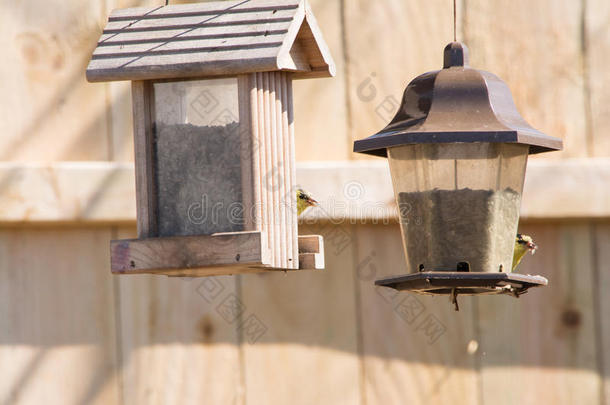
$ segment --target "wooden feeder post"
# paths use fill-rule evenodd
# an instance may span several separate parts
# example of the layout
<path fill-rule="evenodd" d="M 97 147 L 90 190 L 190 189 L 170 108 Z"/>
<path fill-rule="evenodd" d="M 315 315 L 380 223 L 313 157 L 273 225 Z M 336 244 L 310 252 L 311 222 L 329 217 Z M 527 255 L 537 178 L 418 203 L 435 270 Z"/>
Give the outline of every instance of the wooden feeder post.
<path fill-rule="evenodd" d="M 131 80 L 132 84 L 138 239 L 111 241 L 112 272 L 123 274 L 146 273 L 180 276 L 203 276 L 277 270 L 317 269 L 324 268 L 323 239 L 317 235 L 299 236 L 297 230 L 294 128 L 292 79 L 335 76 L 335 66 L 306 0 L 251 0 L 114 10 L 87 68 L 88 81 Z"/>

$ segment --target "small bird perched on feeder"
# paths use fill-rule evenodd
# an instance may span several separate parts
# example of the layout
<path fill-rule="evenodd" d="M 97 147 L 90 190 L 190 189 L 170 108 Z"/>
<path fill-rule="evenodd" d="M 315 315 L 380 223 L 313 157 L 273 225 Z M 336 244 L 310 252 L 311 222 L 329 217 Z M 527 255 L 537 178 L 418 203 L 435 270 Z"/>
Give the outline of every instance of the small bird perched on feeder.
<path fill-rule="evenodd" d="M 536 252 L 537 246 L 533 241 L 531 237 L 527 235 L 517 234 L 515 242 L 512 267 L 513 272 L 519 264 L 521 260 L 525 255 L 529 251 L 532 255 Z"/>
<path fill-rule="evenodd" d="M 317 206 L 318 202 L 309 195 L 308 193 L 301 189 L 297 189 L 296 193 L 297 197 L 297 216 L 301 215 L 305 210 L 311 206 Z"/>

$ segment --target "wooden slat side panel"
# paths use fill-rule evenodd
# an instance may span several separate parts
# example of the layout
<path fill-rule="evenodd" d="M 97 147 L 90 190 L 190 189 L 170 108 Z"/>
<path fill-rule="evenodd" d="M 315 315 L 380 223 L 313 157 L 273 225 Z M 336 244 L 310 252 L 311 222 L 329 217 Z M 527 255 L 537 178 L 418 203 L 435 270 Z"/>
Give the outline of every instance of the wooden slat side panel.
<path fill-rule="evenodd" d="M 278 163 L 276 173 L 276 191 L 278 194 L 280 222 L 281 244 L 281 260 L 283 268 L 293 268 L 292 235 L 291 224 L 288 220 L 286 201 L 286 196 L 288 193 L 286 186 L 287 167 L 288 163 L 285 158 L 286 138 L 284 131 L 282 113 L 283 106 L 282 91 L 284 78 L 282 72 L 275 72 L 275 103 L 275 122 L 277 141 L 277 146 L 276 144 Z"/>
<path fill-rule="evenodd" d="M 371 405 L 395 403 L 433 404 L 478 404 L 479 384 L 475 358 L 477 335 L 474 319 L 474 303 L 471 297 L 459 297 L 460 312 L 456 312 L 447 297 L 431 297 L 399 292 L 392 289 L 374 286 L 375 279 L 404 273 L 405 266 L 399 229 L 398 225 L 357 226 L 355 253 L 356 260 L 351 268 L 359 287 L 359 305 L 361 312 L 362 350 L 365 402 Z"/>
<path fill-rule="evenodd" d="M 272 239 L 273 235 L 272 233 L 270 211 L 270 203 L 268 199 L 267 186 L 267 179 L 265 176 L 268 170 L 268 165 L 267 142 L 268 144 L 267 124 L 265 118 L 265 98 L 263 73 L 255 73 L 256 78 L 257 98 L 257 116 L 258 142 L 256 146 L 259 156 L 259 178 L 261 198 L 262 229 L 267 236 L 266 241 L 267 249 L 271 249 L 273 245 Z"/>
<path fill-rule="evenodd" d="M 120 370 L 122 378 L 123 396 L 122 404 L 174 404 L 195 405 L 203 402 L 211 404 L 240 404 L 236 397 L 241 388 L 238 329 L 239 323 L 230 311 L 238 296 L 235 287 L 235 276 L 210 277 L 202 279 L 176 278 L 147 275 L 116 276 L 120 307 L 120 340 L 122 344 L 122 366 Z M 134 231 L 130 228 L 124 228 L 118 238 L 132 238 Z"/>
<path fill-rule="evenodd" d="M 108 245 L 111 235 L 110 228 L 73 228 L 49 227 L 45 229 L 0 229 L 0 368 L 2 375 L 0 382 L 0 400 L 8 405 L 53 403 L 105 405 L 120 404 L 120 365 L 117 355 L 117 344 L 121 341 L 116 337 L 115 318 L 116 312 L 112 279 L 108 269 L 109 258 Z"/>
<path fill-rule="evenodd" d="M 271 262 L 273 267 L 279 267 L 279 261 L 277 256 L 279 252 L 279 224 L 276 217 L 276 197 L 273 192 L 273 172 L 276 163 L 274 153 L 273 130 L 273 124 L 271 120 L 271 111 L 272 105 L 271 101 L 270 80 L 270 72 L 264 72 L 261 74 L 263 86 L 263 118 L 265 130 L 264 134 L 265 138 L 265 170 L 262 174 L 263 182 L 263 191 L 267 195 L 266 199 L 267 203 L 266 205 L 269 234 L 269 247 L 271 251 Z"/>
<path fill-rule="evenodd" d="M 298 186 L 297 180 L 296 159 L 296 142 L 294 132 L 294 95 L 292 89 L 292 74 L 286 74 L 286 116 L 287 122 L 284 123 L 288 125 L 288 146 L 286 151 L 289 155 L 288 158 L 290 174 L 290 180 L 292 193 L 290 197 L 291 201 L 290 205 L 291 209 L 290 217 L 294 234 L 294 239 L 292 243 L 292 248 L 293 252 L 299 252 L 299 247 L 298 240 L 299 226 L 297 216 L 297 211 L 296 190 Z"/>
<path fill-rule="evenodd" d="M 362 403 L 359 384 L 359 361 L 357 352 L 356 323 L 353 273 L 353 245 L 343 243 L 352 236 L 348 228 L 347 233 L 333 234 L 338 237 L 327 249 L 332 252 L 328 258 L 327 271 L 305 271 L 271 274 L 241 276 L 242 301 L 247 308 L 246 316 L 254 315 L 263 326 L 258 334 L 254 328 L 243 333 L 243 345 L 245 372 L 245 396 L 249 404 L 284 404 L 301 405 L 322 404 L 349 405 Z M 318 226 L 303 226 L 302 233 L 328 235 L 335 231 L 334 227 Z"/>
<path fill-rule="evenodd" d="M 539 248 L 535 255 L 525 257 L 517 271 L 522 274 L 539 274 L 549 279 L 548 287 L 532 289 L 518 300 L 507 297 L 478 297 L 480 339 L 478 360 L 481 366 L 482 389 L 483 403 L 512 404 L 538 404 L 543 397 L 544 402 L 562 404 L 584 403 L 595 404 L 600 403 L 601 382 L 596 358 L 599 354 L 596 342 L 595 321 L 593 250 L 590 225 L 586 223 L 571 224 L 542 224 L 520 225 L 520 232 L 532 236 Z"/>
<path fill-rule="evenodd" d="M 157 231 L 156 188 L 155 184 L 153 132 L 152 125 L 154 108 L 153 104 L 152 83 L 144 81 L 133 81 L 132 86 L 132 100 L 133 110 L 135 166 L 136 188 L 136 196 L 138 231 L 138 238 L 156 237 Z"/>
<path fill-rule="evenodd" d="M 290 225 L 292 229 L 292 247 L 293 255 L 296 255 L 299 250 L 298 237 L 298 223 L 297 216 L 296 193 L 297 186 L 296 173 L 296 160 L 295 145 L 294 122 L 293 92 L 292 89 L 292 74 L 286 73 L 282 97 L 284 101 L 283 122 L 283 127 L 286 138 L 285 158 L 288 164 L 286 169 L 287 171 L 286 179 L 288 183 L 288 195 L 286 196 Z M 293 268 L 297 268 L 298 264 L 293 262 Z"/>
<path fill-rule="evenodd" d="M 290 179 L 290 202 L 289 204 L 290 210 L 289 214 L 292 225 L 293 238 L 292 243 L 292 251 L 296 253 L 299 249 L 298 235 L 299 233 L 299 226 L 297 216 L 297 210 L 296 191 L 298 187 L 296 171 L 296 144 L 294 132 L 294 95 L 292 89 L 292 73 L 286 73 L 286 89 L 284 95 L 286 102 L 286 112 L 284 118 L 284 126 L 287 126 L 286 137 L 288 145 L 286 148 L 288 163 L 288 175 Z"/>
<path fill-rule="evenodd" d="M 266 175 L 268 179 L 269 190 L 267 191 L 272 195 L 273 203 L 272 209 L 274 225 L 274 249 L 273 253 L 278 267 L 284 267 L 285 252 L 283 239 L 284 231 L 282 224 L 281 207 L 279 180 L 281 162 L 279 156 L 279 138 L 276 115 L 276 72 L 268 72 L 269 83 L 268 104 L 268 120 L 271 130 L 270 134 L 272 163 L 270 171 Z"/>

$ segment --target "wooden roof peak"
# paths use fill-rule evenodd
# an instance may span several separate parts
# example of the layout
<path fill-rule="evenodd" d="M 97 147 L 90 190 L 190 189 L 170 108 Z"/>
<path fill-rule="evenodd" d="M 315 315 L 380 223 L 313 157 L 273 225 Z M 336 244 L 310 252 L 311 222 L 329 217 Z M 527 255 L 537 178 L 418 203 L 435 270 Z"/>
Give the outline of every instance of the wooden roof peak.
<path fill-rule="evenodd" d="M 142 80 L 230 75 L 252 72 L 271 71 L 294 71 L 294 78 L 326 77 L 335 76 L 335 65 L 307 0 L 235 0 L 141 8 L 120 9 L 112 12 L 87 69 L 87 79 L 91 82 L 121 80 Z"/>

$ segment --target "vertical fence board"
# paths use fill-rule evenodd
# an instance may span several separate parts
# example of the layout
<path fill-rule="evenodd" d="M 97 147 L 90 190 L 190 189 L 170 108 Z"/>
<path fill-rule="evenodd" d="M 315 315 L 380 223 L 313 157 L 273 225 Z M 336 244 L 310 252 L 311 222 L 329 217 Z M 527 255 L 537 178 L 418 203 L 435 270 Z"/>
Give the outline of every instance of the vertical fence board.
<path fill-rule="evenodd" d="M 398 110 L 404 90 L 409 81 L 423 73 L 442 68 L 444 46 L 453 40 L 453 24 L 452 3 L 447 0 L 414 1 L 390 0 L 379 2 L 367 0 L 344 0 L 345 25 L 345 34 L 347 41 L 348 102 L 351 107 L 351 141 L 372 135 L 386 126 Z M 354 154 L 355 159 L 364 159 L 366 155 Z"/>
<path fill-rule="evenodd" d="M 523 117 L 533 126 L 550 135 L 562 138 L 564 142 L 564 151 L 540 156 L 552 159 L 587 156 L 585 97 L 581 43 L 581 1 L 567 0 L 541 0 L 535 1 L 523 0 L 505 1 L 467 0 L 465 10 L 465 40 L 470 50 L 470 62 L 473 67 L 493 72 L 506 82 L 512 93 L 517 107 Z"/>
<path fill-rule="evenodd" d="M 237 296 L 235 290 L 235 278 L 230 276 L 199 278 L 175 278 L 147 275 L 119 276 L 120 330 L 122 365 L 123 404 L 200 404 L 204 401 L 210 404 L 241 404 L 238 334 L 234 312 Z M 133 230 L 123 228 L 118 238 L 132 238 Z"/>
<path fill-rule="evenodd" d="M 590 92 L 591 124 L 591 155 L 598 157 L 605 157 L 610 156 L 610 79 L 607 68 L 610 64 L 610 3 L 606 0 L 586 0 L 585 28 L 586 42 L 585 41 L 587 85 Z"/>
<path fill-rule="evenodd" d="M 567 404 L 581 403 L 594 404 L 599 403 L 600 381 L 597 371 L 593 283 L 593 264 L 591 249 L 590 226 L 584 224 L 548 224 L 522 225 L 520 231 L 533 237 L 540 248 L 534 256 L 529 255 L 523 259 L 518 271 L 523 274 L 539 274 L 549 278 L 549 286 L 531 290 L 518 300 L 508 297 L 479 297 L 481 345 L 479 350 L 484 403 L 505 404 L 536 404 L 540 403 Z"/>
<path fill-rule="evenodd" d="M 243 311 L 243 346 L 247 402 L 253 404 L 359 404 L 358 360 L 356 344 L 356 320 L 354 304 L 352 269 L 353 246 L 350 229 L 337 229 L 329 224 L 299 230 L 301 234 L 320 234 L 325 237 L 326 269 L 321 271 L 303 271 L 275 274 L 241 275 L 241 283 Z"/>
<path fill-rule="evenodd" d="M 309 0 L 314 13 L 337 67 L 337 75 L 333 78 L 294 81 L 294 88 L 296 124 L 296 159 L 300 161 L 305 160 L 340 160 L 349 158 L 352 147 L 347 128 L 347 111 L 345 91 L 345 70 L 343 56 L 341 10 L 342 0 Z"/>
<path fill-rule="evenodd" d="M 596 296 L 599 301 L 597 304 L 597 317 L 599 338 L 598 357 L 598 363 L 603 384 L 601 405 L 610 403 L 610 317 L 607 315 L 610 314 L 610 285 L 610 223 L 606 223 L 594 225 L 594 234 L 595 244 L 591 247 L 594 249 L 595 261 L 597 265 L 597 292 Z"/>
<path fill-rule="evenodd" d="M 89 58 L 101 32 L 101 25 L 104 19 L 102 1 L 83 2 L 72 0 L 59 3 L 34 1 L 18 2 L 3 2 L 0 17 L 0 46 L 3 51 L 3 62 L 0 67 L 3 95 L 0 101 L 0 160 L 24 161 L 77 160 L 105 160 L 108 156 L 106 85 L 102 84 L 92 85 L 86 82 L 85 71 Z"/>
<path fill-rule="evenodd" d="M 110 230 L 104 228 L 90 229 L 72 229 L 51 228 L 47 229 L 1 229 L 0 234 L 0 368 L 2 375 L 0 382 L 0 403 L 13 405 L 40 403 L 85 404 L 119 404 L 113 292 L 111 276 L 108 270 Z"/>
<path fill-rule="evenodd" d="M 479 392 L 478 378 L 474 356 L 468 353 L 469 342 L 477 339 L 473 321 L 472 298 L 459 296 L 460 312 L 455 312 L 447 297 L 428 297 L 374 286 L 375 279 L 404 273 L 405 265 L 398 225 L 359 226 L 357 236 L 357 260 L 354 268 L 360 291 L 361 324 L 365 398 L 368 405 L 405 403 L 414 404 L 453 404 L 458 403 L 477 404 Z"/>

